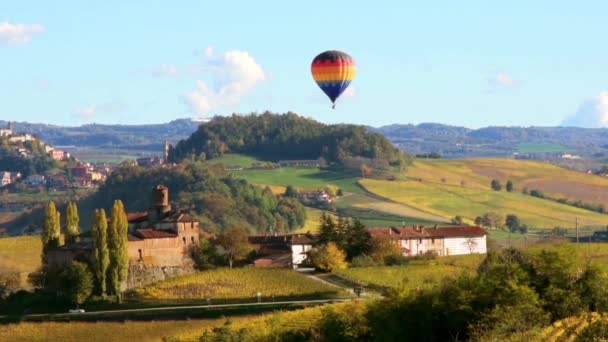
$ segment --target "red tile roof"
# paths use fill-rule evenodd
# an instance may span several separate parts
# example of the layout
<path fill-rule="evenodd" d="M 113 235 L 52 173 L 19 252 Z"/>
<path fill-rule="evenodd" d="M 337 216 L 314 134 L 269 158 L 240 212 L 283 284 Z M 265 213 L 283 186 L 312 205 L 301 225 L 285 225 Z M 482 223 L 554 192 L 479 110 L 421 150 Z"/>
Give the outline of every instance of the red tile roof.
<path fill-rule="evenodd" d="M 143 211 L 139 212 L 133 212 L 127 213 L 127 219 L 129 223 L 140 222 L 146 220 L 148 217 L 148 212 L 146 211 Z"/>
<path fill-rule="evenodd" d="M 171 231 L 155 229 L 153 228 L 147 228 L 145 229 L 137 229 L 135 233 L 136 236 L 145 239 L 171 238 L 177 237 L 177 233 Z"/>
<path fill-rule="evenodd" d="M 486 235 L 488 234 L 483 228 L 476 226 L 447 226 L 442 227 L 401 227 L 397 228 L 393 227 L 389 228 L 369 228 L 371 236 L 387 235 L 402 239 L 413 238 L 439 238 L 462 237 L 478 237 Z"/>

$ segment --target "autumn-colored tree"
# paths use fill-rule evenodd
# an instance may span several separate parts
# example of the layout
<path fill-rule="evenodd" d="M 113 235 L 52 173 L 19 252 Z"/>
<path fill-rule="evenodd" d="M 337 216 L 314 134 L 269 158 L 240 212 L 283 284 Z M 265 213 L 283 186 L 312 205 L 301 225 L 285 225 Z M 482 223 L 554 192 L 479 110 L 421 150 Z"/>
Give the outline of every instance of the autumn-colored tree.
<path fill-rule="evenodd" d="M 103 296 L 106 292 L 106 283 L 107 279 L 106 274 L 110 261 L 109 257 L 108 240 L 107 234 L 108 226 L 106 214 L 104 209 L 96 209 L 92 229 L 92 233 L 94 245 L 94 253 L 93 270 L 97 283 L 97 289 L 99 294 Z"/>
<path fill-rule="evenodd" d="M 78 242 L 80 233 L 79 218 L 78 209 L 75 202 L 70 201 L 67 206 L 66 221 L 66 243 Z"/>
<path fill-rule="evenodd" d="M 119 303 L 121 299 L 120 297 L 122 290 L 122 283 L 127 279 L 129 262 L 128 253 L 127 237 L 128 231 L 128 222 L 125 210 L 122 201 L 116 199 L 112 209 L 110 223 L 108 229 L 108 245 L 110 262 L 107 271 L 108 284 L 110 293 L 116 295 Z"/>
<path fill-rule="evenodd" d="M 373 259 L 378 262 L 384 263 L 386 257 L 393 255 L 399 255 L 402 253 L 399 244 L 399 240 L 387 234 L 388 235 L 380 235 L 372 237 L 371 242 L 371 251 L 370 253 Z"/>
<path fill-rule="evenodd" d="M 335 270 L 345 269 L 348 265 L 346 261 L 346 253 L 334 242 L 327 243 L 328 244 L 312 250 L 310 253 L 310 257 L 313 264 L 317 269 L 328 272 Z"/>
<path fill-rule="evenodd" d="M 217 239 L 217 243 L 223 250 L 224 254 L 228 261 L 230 269 L 233 267 L 233 262 L 244 259 L 252 249 L 248 241 L 247 231 L 244 228 L 233 226 L 221 232 Z"/>

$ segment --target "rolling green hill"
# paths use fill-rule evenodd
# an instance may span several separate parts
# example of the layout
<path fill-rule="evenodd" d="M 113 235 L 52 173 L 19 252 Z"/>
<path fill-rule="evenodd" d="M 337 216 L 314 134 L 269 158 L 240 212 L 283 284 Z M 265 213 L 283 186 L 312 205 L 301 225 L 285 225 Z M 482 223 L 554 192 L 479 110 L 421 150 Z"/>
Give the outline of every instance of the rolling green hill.
<path fill-rule="evenodd" d="M 520 192 L 525 188 L 529 190 L 536 189 L 540 190 L 552 197 L 573 199 L 595 204 L 603 204 L 608 206 L 608 178 L 565 169 L 545 162 L 509 159 L 489 158 L 476 158 L 474 159 L 446 160 L 417 160 L 407 171 L 408 177 L 422 180 L 426 182 L 431 182 L 477 189 L 490 189 L 490 181 L 495 178 L 500 180 L 504 185 L 507 180 L 512 180 L 515 186 L 515 191 Z"/>
<path fill-rule="evenodd" d="M 574 227 L 577 217 L 581 226 L 605 227 L 608 222 L 608 215 L 602 214 L 515 192 L 495 191 L 478 187 L 463 187 L 458 185 L 435 183 L 424 181 L 388 181 L 365 179 L 359 182 L 369 190 L 374 193 L 429 213 L 448 218 L 460 215 L 472 222 L 476 216 L 480 216 L 487 212 L 497 212 L 503 215 L 514 214 L 518 216 L 523 223 L 535 228 L 552 228 L 558 226 L 568 228 Z"/>

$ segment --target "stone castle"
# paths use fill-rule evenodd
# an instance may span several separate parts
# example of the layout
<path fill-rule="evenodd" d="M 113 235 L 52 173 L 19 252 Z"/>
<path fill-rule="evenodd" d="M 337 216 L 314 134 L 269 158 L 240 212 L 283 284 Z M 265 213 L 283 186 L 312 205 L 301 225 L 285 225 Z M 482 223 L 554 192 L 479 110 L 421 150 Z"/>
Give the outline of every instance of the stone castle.
<path fill-rule="evenodd" d="M 192 254 L 199 246 L 200 224 L 198 220 L 181 211 L 173 210 L 169 201 L 169 189 L 161 184 L 152 189 L 151 206 L 147 211 L 127 213 L 129 227 L 128 240 L 128 253 L 130 261 L 129 276 L 126 286 L 132 288 L 180 274 L 191 272 L 193 268 Z M 89 262 L 93 260 L 93 242 L 91 238 L 83 238 L 80 242 L 63 245 L 48 252 L 49 266 L 62 267 L 69 266 L 75 260 Z"/>

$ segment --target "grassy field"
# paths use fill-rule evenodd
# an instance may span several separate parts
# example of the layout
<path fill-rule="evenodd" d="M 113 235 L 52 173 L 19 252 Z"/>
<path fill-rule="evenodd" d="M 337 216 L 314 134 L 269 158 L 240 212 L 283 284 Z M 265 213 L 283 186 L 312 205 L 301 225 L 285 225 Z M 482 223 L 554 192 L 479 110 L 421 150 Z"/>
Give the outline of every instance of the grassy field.
<path fill-rule="evenodd" d="M 433 214 L 447 218 L 460 214 L 471 223 L 475 217 L 491 211 L 504 215 L 515 214 L 526 224 L 533 228 L 550 228 L 558 226 L 566 228 L 573 228 L 577 217 L 581 226 L 605 227 L 608 222 L 608 215 L 598 213 L 530 196 L 515 192 L 497 191 L 486 189 L 467 187 L 437 183 L 412 181 L 396 182 L 365 179 L 360 182 L 369 190 L 379 195 Z"/>
<path fill-rule="evenodd" d="M 254 184 L 285 186 L 290 185 L 302 188 L 307 190 L 309 189 L 313 190 L 329 185 L 334 185 L 346 192 L 362 193 L 362 191 L 356 184 L 356 176 L 337 171 L 327 170 L 321 170 L 317 168 L 303 168 L 287 167 L 285 168 L 254 170 L 236 171 L 232 172 L 233 177 L 243 178 Z"/>
<path fill-rule="evenodd" d="M 145 300 L 203 300 L 208 299 L 226 301 L 255 301 L 257 292 L 261 292 L 265 300 L 274 296 L 275 300 L 286 299 L 309 298 L 319 299 L 346 296 L 340 289 L 324 284 L 292 270 L 286 269 L 246 268 L 231 269 L 223 268 L 214 270 L 200 272 L 190 275 L 174 278 L 147 286 L 136 290 L 135 298 Z"/>
<path fill-rule="evenodd" d="M 518 144 L 518 151 L 524 153 L 532 153 L 555 152 L 569 152 L 572 150 L 564 146 L 557 144 L 547 144 L 537 143 L 539 144 L 531 143 L 527 143 L 523 144 Z"/>
<path fill-rule="evenodd" d="M 40 266 L 42 245 L 40 236 L 21 236 L 19 237 L 14 237 L 0 238 L 0 273 L 7 273 L 16 272 L 21 275 L 22 285 L 26 286 L 26 279 L 28 274 L 34 271 Z"/>
<path fill-rule="evenodd" d="M 384 287 L 388 287 L 406 291 L 418 288 L 429 288 L 434 286 L 441 282 L 441 280 L 447 277 L 457 277 L 463 272 L 473 273 L 486 255 L 470 255 L 442 257 L 430 260 L 424 260 L 414 261 L 408 265 L 398 266 L 389 266 L 367 267 L 352 268 L 338 271 L 337 274 L 347 279 L 363 283 Z"/>
<path fill-rule="evenodd" d="M 408 177 L 412 178 L 421 179 L 427 182 L 438 183 L 468 188 L 483 189 L 490 189 L 490 181 L 495 178 L 500 180 L 504 185 L 507 180 L 512 180 L 515 186 L 515 192 L 521 192 L 524 188 L 541 190 L 546 194 L 556 198 L 578 199 L 584 202 L 608 205 L 608 178 L 565 169 L 545 162 L 509 159 L 485 158 L 476 158 L 474 159 L 450 160 L 417 160 L 408 170 Z"/>

